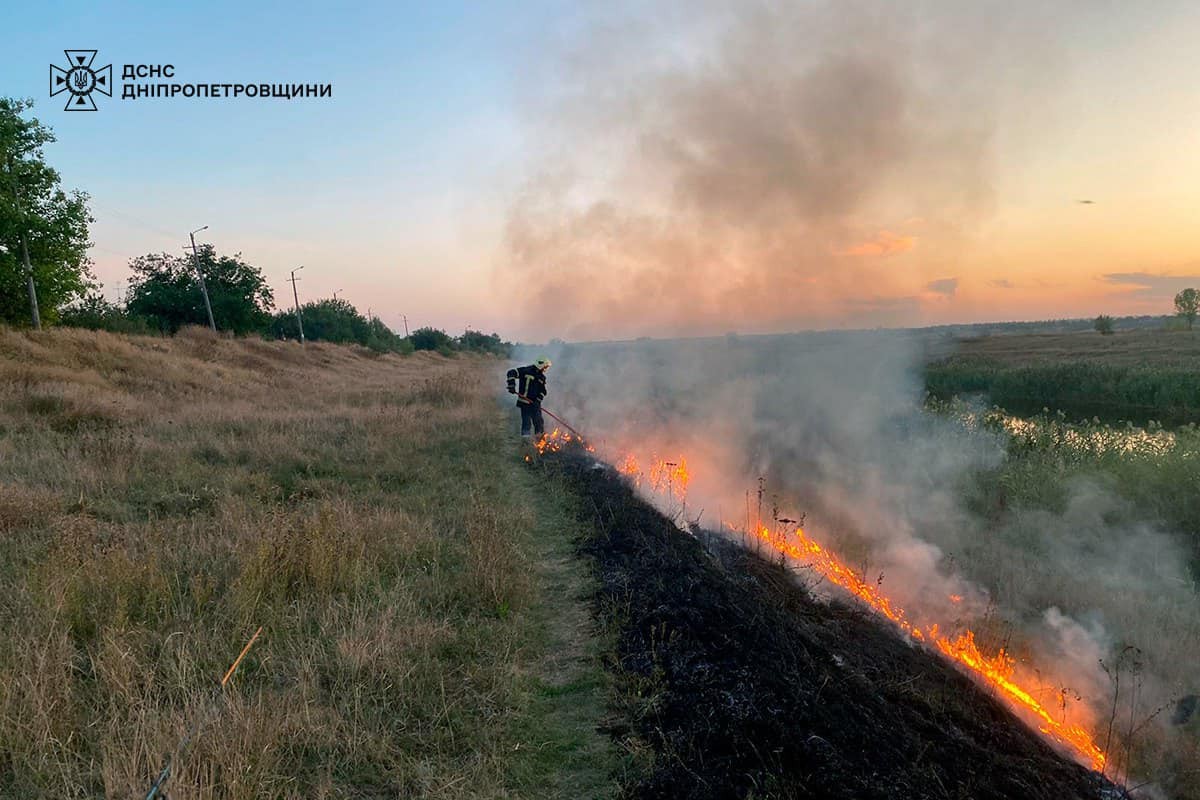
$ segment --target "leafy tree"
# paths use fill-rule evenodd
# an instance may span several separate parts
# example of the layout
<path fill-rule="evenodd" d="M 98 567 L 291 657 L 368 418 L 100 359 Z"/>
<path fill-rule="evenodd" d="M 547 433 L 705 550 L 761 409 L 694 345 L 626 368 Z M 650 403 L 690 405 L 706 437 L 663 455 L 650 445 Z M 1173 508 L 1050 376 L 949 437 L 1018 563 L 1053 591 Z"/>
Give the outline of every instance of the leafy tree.
<path fill-rule="evenodd" d="M 294 310 L 280 309 L 273 314 L 268 326 L 269 335 L 277 339 L 299 340 L 299 330 Z M 304 307 L 301 312 L 304 313 Z M 308 334 L 306 330 L 306 339 Z"/>
<path fill-rule="evenodd" d="M 429 327 L 424 327 L 411 332 L 410 339 L 415 350 L 432 350 L 440 352 L 451 352 L 454 348 L 454 340 L 442 330 Z"/>
<path fill-rule="evenodd" d="M 378 318 L 365 319 L 349 302 L 342 300 L 322 300 L 300 306 L 306 340 L 343 343 L 357 343 L 378 352 L 409 353 L 413 351 L 412 344 L 406 339 L 395 334 Z M 277 338 L 299 339 L 299 331 L 294 311 L 280 310 L 271 318 L 270 333 Z"/>
<path fill-rule="evenodd" d="M 1200 309 L 1200 293 L 1194 288 L 1185 288 L 1175 296 L 1174 301 L 1177 314 L 1185 320 L 1190 331 Z"/>
<path fill-rule="evenodd" d="M 1102 335 L 1112 335 L 1114 332 L 1114 321 L 1112 317 L 1107 315 L 1099 315 L 1093 322 L 1093 328 Z"/>
<path fill-rule="evenodd" d="M 0 99 L 0 320 L 16 324 L 32 324 L 35 320 L 29 298 L 30 272 L 26 271 L 24 263 L 27 252 L 37 299 L 38 317 L 53 322 L 60 307 L 82 297 L 94 284 L 87 255 L 89 215 L 86 194 L 79 191 L 65 192 L 60 186 L 60 175 L 44 161 L 43 146 L 55 140 L 52 131 L 36 119 L 22 116 L 32 105 L 32 100 Z"/>
<path fill-rule="evenodd" d="M 65 326 L 124 333 L 148 333 L 153 330 L 144 318 L 131 316 L 118 304 L 109 301 L 96 291 L 87 295 L 79 301 L 62 309 L 60 313 L 59 324 Z"/>
<path fill-rule="evenodd" d="M 512 347 L 511 343 L 504 342 L 497 333 L 487 334 L 467 328 L 459 338 L 457 344 L 461 349 L 503 356 L 507 357 L 510 353 Z"/>
<path fill-rule="evenodd" d="M 368 337 L 365 346 L 377 352 L 392 352 L 404 354 L 412 353 L 415 348 L 410 338 L 401 337 L 393 332 L 377 317 L 373 317 L 368 322 Z"/>
<path fill-rule="evenodd" d="M 130 314 L 147 317 L 161 331 L 173 333 L 185 325 L 208 325 L 202 295 L 191 256 L 179 257 L 164 253 L 137 257 L 129 263 L 133 272 L 128 291 L 127 309 Z M 269 313 L 273 308 L 273 294 L 260 269 L 245 262 L 239 254 L 218 257 L 211 245 L 204 245 L 198 249 L 198 264 L 204 275 L 217 329 L 241 334 L 266 330 L 271 320 Z"/>
<path fill-rule="evenodd" d="M 315 341 L 323 341 L 344 343 L 353 342 L 365 344 L 367 339 L 369 327 L 368 320 L 359 313 L 355 307 L 345 300 L 327 299 L 306 304 L 301 307 L 302 319 L 306 338 Z M 290 319 L 290 328 L 295 332 L 296 324 L 294 312 L 287 312 Z"/>

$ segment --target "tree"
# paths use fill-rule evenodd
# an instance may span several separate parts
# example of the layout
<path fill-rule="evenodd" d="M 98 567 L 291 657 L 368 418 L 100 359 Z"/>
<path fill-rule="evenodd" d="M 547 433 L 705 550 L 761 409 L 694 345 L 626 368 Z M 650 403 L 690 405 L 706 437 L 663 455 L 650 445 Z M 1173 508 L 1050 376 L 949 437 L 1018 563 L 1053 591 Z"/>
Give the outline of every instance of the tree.
<path fill-rule="evenodd" d="M 410 338 L 398 336 L 377 317 L 371 317 L 368 322 L 368 338 L 364 345 L 377 352 L 391 352 L 405 354 L 411 354 L 415 348 Z"/>
<path fill-rule="evenodd" d="M 1112 335 L 1114 332 L 1114 321 L 1112 317 L 1107 315 L 1100 315 L 1093 321 L 1094 329 L 1102 335 Z"/>
<path fill-rule="evenodd" d="M 452 351 L 454 346 L 454 340 L 442 330 L 429 327 L 424 327 L 413 331 L 409 337 L 415 350 L 435 350 L 443 353 Z"/>
<path fill-rule="evenodd" d="M 355 307 L 345 300 L 327 299 L 303 304 L 301 311 L 306 339 L 313 341 L 323 341 L 343 343 L 354 342 L 365 345 L 369 334 L 369 321 L 359 313 Z M 298 338 L 298 328 L 294 312 L 281 310 L 272 320 L 271 331 L 278 338 Z"/>
<path fill-rule="evenodd" d="M 307 340 L 346 343 L 354 342 L 377 352 L 410 353 L 414 349 L 408 340 L 395 334 L 378 318 L 366 319 L 355 307 L 345 300 L 331 300 L 327 299 L 302 305 L 301 310 Z M 298 327 L 294 311 L 281 310 L 272 317 L 270 325 L 271 335 L 283 339 L 299 339 Z"/>
<path fill-rule="evenodd" d="M 1176 295 L 1174 299 L 1176 313 L 1186 321 L 1188 329 L 1191 330 L 1194 322 L 1200 309 L 1200 293 L 1194 288 L 1185 288 Z"/>
<path fill-rule="evenodd" d="M 145 319 L 128 315 L 120 305 L 109 301 L 100 293 L 93 292 L 76 302 L 60 310 L 59 324 L 64 326 L 124 333 L 150 333 L 152 329 Z"/>
<path fill-rule="evenodd" d="M 89 215 L 86 194 L 78 191 L 66 192 L 60 187 L 60 175 L 44 161 L 43 146 L 55 140 L 52 131 L 35 118 L 21 116 L 32 106 L 32 100 L 0 99 L 0 319 L 13 324 L 38 324 L 42 318 L 53 322 L 60 307 L 82 297 L 94 284 L 87 256 Z"/>
<path fill-rule="evenodd" d="M 133 315 L 146 317 L 163 332 L 173 333 L 185 325 L 208 325 L 202 295 L 191 256 L 179 257 L 164 253 L 138 257 L 129 262 L 132 272 L 127 297 L 127 312 Z M 269 312 L 274 308 L 273 294 L 260 269 L 245 262 L 239 254 L 218 257 L 210 244 L 199 247 L 197 261 L 204 275 L 217 328 L 239 334 L 267 330 L 271 320 Z"/>
<path fill-rule="evenodd" d="M 458 339 L 458 345 L 461 349 L 497 355 L 507 357 L 510 353 L 512 345 L 502 340 L 497 333 L 486 334 L 468 328 Z"/>

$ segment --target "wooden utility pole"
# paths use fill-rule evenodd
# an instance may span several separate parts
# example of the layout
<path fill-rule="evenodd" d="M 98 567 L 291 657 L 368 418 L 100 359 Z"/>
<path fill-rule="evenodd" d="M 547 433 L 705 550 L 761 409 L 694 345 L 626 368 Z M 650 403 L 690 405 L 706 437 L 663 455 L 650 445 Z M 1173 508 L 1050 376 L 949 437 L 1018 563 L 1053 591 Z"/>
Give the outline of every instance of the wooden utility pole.
<path fill-rule="evenodd" d="M 40 312 L 38 306 L 36 287 L 29 255 L 26 236 L 23 228 L 20 236 L 22 251 L 23 264 L 26 274 L 32 326 L 36 330 L 40 330 L 41 326 L 40 319 Z M 18 203 L 18 215 L 20 214 Z"/>
<path fill-rule="evenodd" d="M 301 345 L 305 343 L 305 339 L 302 322 L 302 318 L 300 308 L 298 301 L 298 295 L 296 283 L 300 279 L 295 276 L 295 272 L 304 268 L 303 265 L 291 271 L 291 276 L 289 280 L 292 284 L 294 297 L 295 309 L 295 313 L 297 320 Z"/>
<path fill-rule="evenodd" d="M 216 332 L 216 327 L 203 273 L 200 267 L 198 256 L 197 246 L 194 237 L 195 232 L 206 230 L 208 225 L 194 231 L 189 234 L 193 256 L 194 268 L 197 274 L 204 301 L 206 311 L 209 324 L 212 331 Z"/>
<path fill-rule="evenodd" d="M 15 166 L 11 153 L 8 159 L 8 170 L 15 207 L 20 227 L 20 239 L 23 267 L 26 274 L 32 326 L 36 330 L 40 330 L 41 326 L 34 275 L 29 255 L 25 222 L 20 201 Z"/>
<path fill-rule="evenodd" d="M 405 334 L 407 339 L 409 336 L 409 331 L 408 327 L 407 316 L 402 314 L 403 321 L 405 329 Z"/>

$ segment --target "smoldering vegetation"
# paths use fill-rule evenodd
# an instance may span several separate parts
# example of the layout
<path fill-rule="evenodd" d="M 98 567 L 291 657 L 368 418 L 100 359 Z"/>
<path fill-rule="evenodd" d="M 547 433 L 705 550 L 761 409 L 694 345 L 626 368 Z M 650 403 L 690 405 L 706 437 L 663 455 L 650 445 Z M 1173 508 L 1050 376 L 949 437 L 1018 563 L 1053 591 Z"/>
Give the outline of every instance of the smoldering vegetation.
<path fill-rule="evenodd" d="M 600 451 L 615 461 L 630 453 L 686 460 L 693 479 L 679 516 L 736 531 L 751 520 L 807 516 L 806 530 L 840 554 L 923 624 L 971 627 L 985 651 L 1006 648 L 1046 709 L 1086 726 L 1109 755 L 1112 772 L 1128 772 L 1131 783 L 1147 781 L 1173 797 L 1195 796 L 1199 723 L 1186 708 L 1196 690 L 1194 668 L 1200 653 L 1200 613 L 1186 535 L 1126 498 L 1103 464 L 1082 465 L 1065 447 L 1031 454 L 1021 439 L 926 408 L 920 373 L 922 343 L 915 333 L 865 332 L 570 345 L 555 353 L 550 406 L 601 443 Z M 1136 469 L 1170 468 L 1140 456 Z"/>
<path fill-rule="evenodd" d="M 625 477 L 568 451 L 551 454 L 543 464 L 586 500 L 577 506 L 587 532 L 578 545 L 592 562 L 600 585 L 595 597 L 598 616 L 614 646 L 608 663 L 616 675 L 622 721 L 610 729 L 628 752 L 639 755 L 638 766 L 623 777 L 623 796 L 630 798 L 870 798 L 1079 800 L 1127 800 L 1127 795 L 1078 764 L 1070 763 L 962 674 L 927 651 L 909 646 L 884 622 L 851 605 L 821 603 L 794 582 L 782 564 L 759 558 L 720 536 L 697 529 L 692 537 L 634 493 Z"/>

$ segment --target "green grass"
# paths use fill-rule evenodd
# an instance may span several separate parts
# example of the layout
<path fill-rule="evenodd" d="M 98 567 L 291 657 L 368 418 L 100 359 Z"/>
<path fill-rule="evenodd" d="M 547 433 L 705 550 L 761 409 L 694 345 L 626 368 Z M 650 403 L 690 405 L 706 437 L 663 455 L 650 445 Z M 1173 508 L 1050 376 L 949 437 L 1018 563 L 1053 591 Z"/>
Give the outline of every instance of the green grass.
<path fill-rule="evenodd" d="M 607 707 L 613 692 L 609 676 L 601 667 L 601 650 L 606 637 L 597 630 L 590 610 L 593 580 L 575 553 L 576 541 L 583 536 L 579 517 L 571 511 L 576 501 L 558 482 L 524 469 L 519 483 L 528 499 L 543 508 L 532 531 L 538 569 L 534 579 L 547 595 L 563 602 L 540 604 L 529 614 L 538 640 L 544 643 L 543 658 L 526 685 L 526 711 L 519 723 L 519 738 L 528 743 L 515 753 L 512 768 L 517 785 L 532 797 L 597 798 L 615 796 L 617 770 L 627 768 L 615 758 L 611 741 L 597 737 L 597 714 Z"/>
<path fill-rule="evenodd" d="M 1200 421 L 1200 334 L 1192 331 L 1136 330 L 1103 337 L 1096 333 L 991 336 L 957 340 L 950 349 L 925 367 L 926 391 L 941 401 L 958 395 L 980 393 L 987 395 L 989 401 L 1015 414 L 1036 414 L 1045 409 L 1062 412 L 1074 420 L 1096 417 L 1107 422 L 1161 423 L 1173 426 Z"/>
<path fill-rule="evenodd" d="M 946 400 L 962 394 L 983 393 L 993 403 L 1014 413 L 1031 414 L 1048 409 L 1061 411 L 1076 419 L 1096 417 L 1109 422 L 1128 421 L 1144 423 L 1152 420 L 1171 425 L 1200 422 L 1200 372 L 1184 368 L 1146 367 L 1079 362 L 1012 366 L 986 360 L 956 358 L 928 365 L 925 374 L 926 389 L 935 399 Z"/>
<path fill-rule="evenodd" d="M 978 535 L 944 542 L 953 549 L 955 568 L 983 588 L 1004 614 L 998 617 L 1006 646 L 1019 656 L 1024 646 L 1018 631 L 1053 607 L 1100 630 L 1108 678 L 1090 690 L 1103 720 L 1095 729 L 1104 732 L 1110 710 L 1117 711 L 1110 755 L 1115 766 L 1132 765 L 1129 771 L 1139 780 L 1154 779 L 1170 796 L 1191 797 L 1200 794 L 1200 718 L 1175 725 L 1167 723 L 1179 699 L 1196 692 L 1193 666 L 1200 657 L 1200 619 L 1195 590 L 1200 581 L 1200 430 L 1190 424 L 1176 429 L 1110 425 L 1099 421 L 1073 422 L 1063 413 L 1015 417 L 999 409 L 982 410 L 963 402 L 931 403 L 931 410 L 979 431 L 981 447 L 995 435 L 1003 446 L 1003 457 L 991 466 L 970 470 L 957 486 L 979 527 Z"/>
<path fill-rule="evenodd" d="M 1106 524 L 1131 526 L 1149 519 L 1182 536 L 1191 553 L 1193 573 L 1200 579 L 1200 473 L 1200 430 L 1193 423 L 1169 430 L 1156 423 L 1144 428 L 1130 424 L 1112 425 L 1098 420 L 1071 422 L 1064 413 L 1040 413 L 1023 418 L 1011 417 L 999 408 L 980 413 L 962 404 L 932 404 L 934 412 L 969 417 L 975 425 L 1003 434 L 1007 442 L 1005 459 L 996 467 L 977 473 L 968 485 L 968 504 L 977 514 L 989 517 L 1010 506 L 1064 513 L 1075 486 L 1086 480 L 1123 502 L 1106 514 Z"/>

